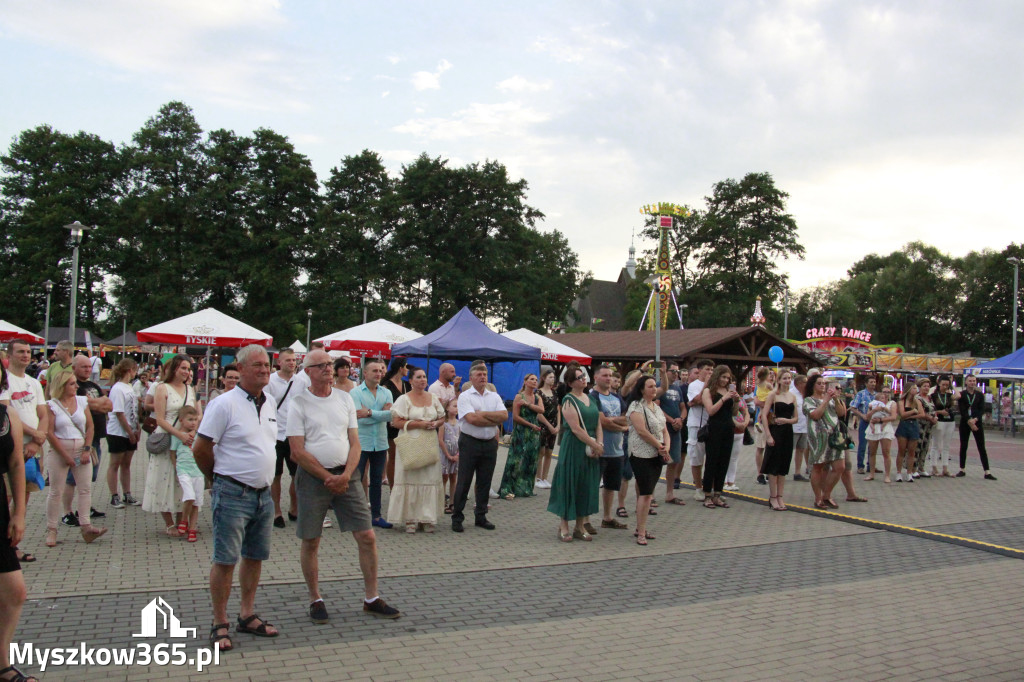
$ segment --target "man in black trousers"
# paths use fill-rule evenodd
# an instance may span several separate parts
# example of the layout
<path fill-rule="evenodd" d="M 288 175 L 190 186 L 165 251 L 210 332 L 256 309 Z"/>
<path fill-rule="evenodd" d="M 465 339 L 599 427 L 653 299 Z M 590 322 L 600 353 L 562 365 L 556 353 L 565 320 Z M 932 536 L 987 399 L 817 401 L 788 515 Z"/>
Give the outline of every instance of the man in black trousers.
<path fill-rule="evenodd" d="M 485 362 L 478 360 L 471 365 L 470 376 L 471 387 L 461 393 L 458 399 L 458 417 L 460 425 L 458 478 L 453 503 L 452 530 L 459 533 L 463 532 L 464 510 L 467 500 L 470 483 L 475 474 L 475 525 L 491 531 L 496 527 L 486 516 L 492 477 L 496 464 L 499 426 L 507 420 L 508 413 L 500 396 L 495 392 L 487 389 L 488 372 Z"/>

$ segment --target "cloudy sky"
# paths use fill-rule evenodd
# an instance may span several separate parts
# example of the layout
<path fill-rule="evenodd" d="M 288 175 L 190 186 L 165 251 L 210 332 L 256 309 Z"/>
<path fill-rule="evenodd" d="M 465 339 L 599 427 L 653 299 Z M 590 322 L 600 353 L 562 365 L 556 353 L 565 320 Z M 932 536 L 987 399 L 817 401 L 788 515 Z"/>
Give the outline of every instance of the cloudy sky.
<path fill-rule="evenodd" d="M 495 158 L 529 183 L 529 202 L 547 215 L 541 229 L 561 229 L 596 278 L 613 279 L 624 262 L 632 231 L 642 226 L 639 206 L 656 201 L 698 204 L 717 180 L 768 171 L 789 197 L 808 259 L 782 264 L 795 289 L 841 277 L 854 261 L 870 252 L 887 253 L 919 238 L 957 256 L 978 247 L 1000 249 L 1024 234 L 1015 196 L 1024 184 L 1024 48 L 1024 3 L 1014 0 L 862 2 L 771 1 L 469 2 L 362 2 L 246 0 L 40 0 L 0 3 L 0 57 L 3 61 L 0 137 L 4 150 L 18 132 L 46 122 L 65 132 L 85 130 L 122 143 L 166 102 L 180 99 L 192 107 L 204 129 L 229 128 L 243 134 L 264 126 L 288 135 L 324 180 L 341 158 L 368 148 L 380 153 L 393 172 L 422 152 L 461 164 Z"/>

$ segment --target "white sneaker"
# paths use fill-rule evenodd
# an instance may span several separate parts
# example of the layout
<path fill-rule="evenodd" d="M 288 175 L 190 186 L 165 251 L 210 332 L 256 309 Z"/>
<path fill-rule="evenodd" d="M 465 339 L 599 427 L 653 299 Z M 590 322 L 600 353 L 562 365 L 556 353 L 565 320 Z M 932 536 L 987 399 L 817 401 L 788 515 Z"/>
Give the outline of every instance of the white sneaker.
<path fill-rule="evenodd" d="M 490 499 L 497 499 L 499 496 L 497 492 L 492 489 L 489 491 L 489 495 Z"/>
<path fill-rule="evenodd" d="M 705 496 L 704 497 L 704 493 L 702 489 L 699 488 L 695 490 L 694 495 L 694 499 L 699 501 L 703 501 Z"/>
<path fill-rule="evenodd" d="M 545 479 L 544 479 L 540 482 L 542 482 L 542 487 L 545 489 L 550 489 L 552 486 L 551 482 Z"/>
<path fill-rule="evenodd" d="M 901 473 L 897 473 L 895 477 L 895 482 L 902 482 L 903 480 L 902 475 Z"/>
<path fill-rule="evenodd" d="M 735 492 L 740 490 L 740 489 L 737 485 L 733 484 L 727 484 L 723 487 L 725 491 Z"/>
<path fill-rule="evenodd" d="M 325 518 L 322 525 L 323 528 L 332 528 L 333 524 L 329 517 L 325 517 Z"/>
<path fill-rule="evenodd" d="M 913 478 L 916 479 L 920 477 L 921 475 L 920 473 L 915 471 L 912 475 Z"/>

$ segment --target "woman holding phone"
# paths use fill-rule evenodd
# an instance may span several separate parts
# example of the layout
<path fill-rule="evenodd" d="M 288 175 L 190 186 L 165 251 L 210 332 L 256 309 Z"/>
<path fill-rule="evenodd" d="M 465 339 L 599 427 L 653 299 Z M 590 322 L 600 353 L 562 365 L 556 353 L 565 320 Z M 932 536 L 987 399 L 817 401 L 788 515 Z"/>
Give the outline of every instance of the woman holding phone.
<path fill-rule="evenodd" d="M 707 434 L 705 444 L 705 463 L 702 484 L 705 498 L 703 506 L 710 509 L 718 507 L 725 508 L 731 506 L 721 498 L 731 456 L 733 441 L 733 416 L 738 411 L 740 398 L 730 368 L 725 365 L 717 365 L 702 393 L 702 401 L 707 414 Z"/>
<path fill-rule="evenodd" d="M 838 509 L 839 507 L 832 497 L 832 492 L 845 470 L 845 450 L 833 446 L 831 439 L 839 425 L 840 419 L 845 416 L 846 409 L 841 394 L 835 385 L 826 385 L 826 380 L 820 375 L 814 375 L 808 379 L 803 409 L 808 418 L 809 461 L 812 466 L 811 482 L 815 495 L 815 507 L 819 509 Z"/>

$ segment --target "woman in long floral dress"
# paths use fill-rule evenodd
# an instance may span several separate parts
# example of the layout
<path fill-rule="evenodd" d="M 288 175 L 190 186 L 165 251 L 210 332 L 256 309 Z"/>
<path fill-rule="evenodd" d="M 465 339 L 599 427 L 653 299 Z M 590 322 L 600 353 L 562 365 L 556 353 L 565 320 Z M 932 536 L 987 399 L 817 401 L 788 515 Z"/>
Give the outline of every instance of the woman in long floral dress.
<path fill-rule="evenodd" d="M 521 391 L 515 398 L 512 410 L 514 425 L 510 446 L 498 494 L 508 500 L 518 497 L 528 497 L 533 495 L 534 482 L 537 469 L 537 460 L 541 442 L 541 433 L 546 428 L 553 428 L 544 416 L 544 404 L 537 391 L 538 380 L 535 374 L 527 374 Z"/>

